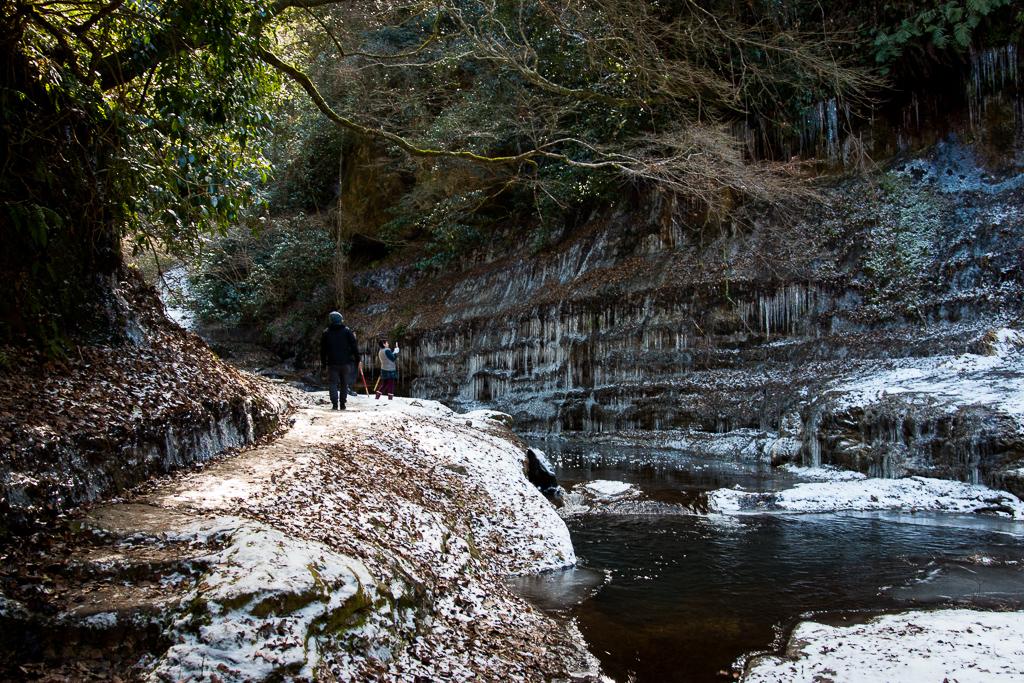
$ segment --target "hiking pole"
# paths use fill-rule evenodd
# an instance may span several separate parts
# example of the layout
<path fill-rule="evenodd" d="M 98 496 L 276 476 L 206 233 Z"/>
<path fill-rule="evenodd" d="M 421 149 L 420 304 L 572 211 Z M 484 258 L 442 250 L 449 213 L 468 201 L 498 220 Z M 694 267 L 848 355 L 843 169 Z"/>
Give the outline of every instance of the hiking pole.
<path fill-rule="evenodd" d="M 362 378 L 367 397 L 369 397 L 369 391 L 367 382 L 361 366 L 360 364 L 359 371 L 360 377 Z"/>

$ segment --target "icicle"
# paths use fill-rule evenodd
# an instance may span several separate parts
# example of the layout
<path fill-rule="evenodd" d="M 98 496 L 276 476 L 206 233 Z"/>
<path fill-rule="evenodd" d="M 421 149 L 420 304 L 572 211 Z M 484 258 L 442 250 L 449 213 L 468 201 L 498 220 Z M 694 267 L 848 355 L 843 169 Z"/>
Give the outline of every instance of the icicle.
<path fill-rule="evenodd" d="M 821 467 L 821 445 L 818 433 L 823 408 L 819 407 L 813 408 L 809 418 L 804 428 L 804 441 L 806 445 L 809 461 L 802 463 L 806 466 L 818 468 Z"/>
<path fill-rule="evenodd" d="M 971 52 L 971 70 L 966 89 L 970 124 L 975 127 L 980 125 L 990 102 L 1002 98 L 1007 89 L 1019 87 L 1020 67 L 1018 49 L 1016 45 L 1010 44 L 1003 47 L 990 49 L 980 52 Z M 1021 117 L 1016 114 L 1021 99 L 1020 94 L 1016 92 L 1014 102 L 1015 123 L 1021 126 Z"/>

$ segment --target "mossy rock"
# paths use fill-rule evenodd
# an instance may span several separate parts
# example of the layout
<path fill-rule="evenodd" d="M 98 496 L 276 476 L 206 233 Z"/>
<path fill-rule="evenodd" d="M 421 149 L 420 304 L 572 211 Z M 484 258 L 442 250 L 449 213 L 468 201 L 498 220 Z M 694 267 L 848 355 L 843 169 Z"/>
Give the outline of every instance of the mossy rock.
<path fill-rule="evenodd" d="M 361 584 L 356 592 L 337 608 L 317 618 L 310 625 L 308 636 L 321 635 L 329 635 L 338 636 L 365 623 L 373 607 L 373 600 Z"/>

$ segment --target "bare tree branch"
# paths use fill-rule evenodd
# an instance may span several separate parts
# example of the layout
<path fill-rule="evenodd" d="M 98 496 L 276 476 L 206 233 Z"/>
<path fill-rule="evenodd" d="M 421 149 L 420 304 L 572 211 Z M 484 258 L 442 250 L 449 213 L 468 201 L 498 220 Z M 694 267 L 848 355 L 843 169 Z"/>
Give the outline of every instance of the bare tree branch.
<path fill-rule="evenodd" d="M 365 126 L 339 114 L 326 102 L 307 74 L 285 62 L 265 48 L 259 48 L 259 55 L 262 60 L 300 85 L 318 109 L 332 121 L 353 132 L 371 138 L 379 139 L 393 144 L 411 155 L 423 157 L 440 157 L 467 160 L 479 163 L 505 165 L 513 165 L 531 162 L 534 157 L 544 154 L 538 150 L 532 150 L 518 155 L 504 156 L 488 156 L 464 150 L 444 150 L 419 147 L 399 135 L 383 129 Z"/>

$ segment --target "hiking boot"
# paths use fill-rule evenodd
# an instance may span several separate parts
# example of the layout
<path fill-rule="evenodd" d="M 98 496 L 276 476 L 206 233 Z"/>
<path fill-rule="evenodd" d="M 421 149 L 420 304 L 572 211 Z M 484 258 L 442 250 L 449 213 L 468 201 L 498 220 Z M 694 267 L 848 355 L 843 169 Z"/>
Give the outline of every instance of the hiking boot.
<path fill-rule="evenodd" d="M 345 404 L 341 404 L 337 409 L 340 411 L 342 411 L 346 410 L 346 406 Z"/>
<path fill-rule="evenodd" d="M 332 404 L 332 406 L 331 410 L 338 410 L 338 405 L 336 404 Z"/>
<path fill-rule="evenodd" d="M 375 391 L 375 399 L 379 400 L 381 398 L 381 394 L 378 390 L 376 393 Z"/>
<path fill-rule="evenodd" d="M 393 400 L 394 396 L 393 394 L 388 394 L 388 400 Z"/>

